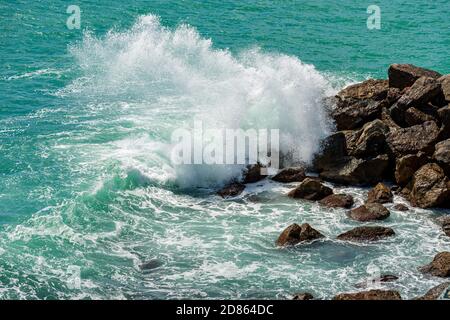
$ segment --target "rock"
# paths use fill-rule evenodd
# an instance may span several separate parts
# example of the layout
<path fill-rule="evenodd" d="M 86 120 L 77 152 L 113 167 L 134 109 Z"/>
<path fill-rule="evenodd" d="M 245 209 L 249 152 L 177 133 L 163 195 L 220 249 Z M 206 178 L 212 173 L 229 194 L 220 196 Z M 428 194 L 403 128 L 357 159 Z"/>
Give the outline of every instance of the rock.
<path fill-rule="evenodd" d="M 331 164 L 342 158 L 348 156 L 347 152 L 346 137 L 343 132 L 337 132 L 332 135 L 326 138 L 321 144 L 321 152 L 315 156 L 313 161 L 313 165 L 316 170 L 321 171 L 328 167 Z"/>
<path fill-rule="evenodd" d="M 441 219 L 441 222 L 442 228 L 445 234 L 450 237 L 450 216 L 448 216 Z"/>
<path fill-rule="evenodd" d="M 333 194 L 326 197 L 320 201 L 320 204 L 327 207 L 334 208 L 346 208 L 348 209 L 352 207 L 354 203 L 354 199 L 351 195 L 341 194 Z"/>
<path fill-rule="evenodd" d="M 386 274 L 388 275 L 382 275 L 377 279 L 367 279 L 370 280 L 370 284 L 382 283 L 391 282 L 395 281 L 399 279 L 399 277 L 392 275 Z M 355 287 L 360 288 L 366 288 L 368 284 L 367 281 L 366 282 L 362 282 L 358 284 L 355 285 Z"/>
<path fill-rule="evenodd" d="M 244 184 L 235 182 L 236 183 L 231 183 L 231 184 L 224 187 L 224 188 L 217 192 L 217 194 L 223 198 L 227 198 L 234 197 L 239 195 L 244 191 L 245 187 L 245 185 Z"/>
<path fill-rule="evenodd" d="M 432 121 L 436 122 L 436 119 L 432 116 L 423 112 L 417 108 L 411 107 L 405 111 L 404 118 L 405 123 L 409 126 L 419 125 L 425 123 L 423 122 Z"/>
<path fill-rule="evenodd" d="M 334 297 L 333 300 L 402 300 L 401 296 L 400 295 L 397 291 L 389 290 L 369 290 L 371 291 L 366 291 L 354 293 L 348 293 L 340 294 Z"/>
<path fill-rule="evenodd" d="M 380 203 L 380 204 L 392 202 L 393 200 L 393 195 L 390 188 L 384 184 L 382 183 L 378 183 L 374 188 L 370 190 L 368 194 L 368 198 L 367 202 L 370 203 Z"/>
<path fill-rule="evenodd" d="M 438 139 L 438 140 L 442 140 L 449 139 L 450 137 L 450 104 L 449 106 L 448 106 L 438 109 L 438 117 L 441 123 L 440 133 Z"/>
<path fill-rule="evenodd" d="M 442 169 L 438 164 L 430 163 L 423 166 L 416 172 L 407 188 L 410 192 L 410 200 L 413 205 L 422 208 L 427 208 L 445 206 L 450 202 L 450 184 Z"/>
<path fill-rule="evenodd" d="M 382 101 L 366 100 L 359 100 L 355 102 L 342 101 L 336 105 L 334 109 L 331 111 L 331 115 L 334 120 L 336 124 L 337 130 L 341 131 L 344 130 L 351 130 L 359 128 L 366 123 L 374 120 L 380 117 L 383 105 Z"/>
<path fill-rule="evenodd" d="M 331 181 L 336 183 L 356 185 L 368 184 L 372 184 L 377 182 L 384 177 L 386 170 L 389 165 L 389 159 L 387 155 L 381 155 L 374 158 L 362 159 L 358 159 L 354 157 L 345 157 L 327 167 L 321 172 L 319 176 L 326 181 Z"/>
<path fill-rule="evenodd" d="M 377 119 L 364 125 L 362 129 L 356 132 L 353 137 L 349 139 L 349 135 L 346 135 L 347 141 L 347 147 L 349 151 L 349 155 L 359 158 L 377 156 L 377 155 L 386 153 L 387 149 L 386 139 L 386 135 L 389 131 L 389 127 L 382 121 Z"/>
<path fill-rule="evenodd" d="M 414 156 L 414 154 L 406 155 L 396 160 L 395 177 L 396 182 L 401 186 L 406 186 L 413 176 L 416 171 L 421 167 L 428 162 L 428 159 L 424 152 L 420 152 Z"/>
<path fill-rule="evenodd" d="M 267 177 L 261 174 L 262 165 L 258 163 L 259 164 L 250 165 L 247 167 L 245 172 L 244 173 L 243 177 L 243 182 L 244 184 L 251 183 L 255 183 L 264 179 Z"/>
<path fill-rule="evenodd" d="M 318 179 L 307 178 L 302 181 L 299 186 L 289 192 L 288 196 L 294 198 L 298 198 L 315 201 L 321 200 L 334 192 L 332 189 L 323 185 Z"/>
<path fill-rule="evenodd" d="M 301 226 L 297 224 L 293 224 L 284 230 L 279 237 L 275 243 L 279 246 L 289 246 L 294 245 L 305 242 L 309 242 L 325 237 L 321 233 L 314 229 L 308 224 L 304 222 Z"/>
<path fill-rule="evenodd" d="M 278 182 L 285 183 L 298 182 L 302 182 L 306 177 L 305 169 L 301 167 L 290 167 L 292 168 L 287 168 L 283 169 L 274 176 L 271 179 Z"/>
<path fill-rule="evenodd" d="M 442 75 L 434 71 L 422 68 L 409 64 L 394 64 L 389 67 L 388 73 L 389 77 L 389 87 L 398 88 L 401 90 L 414 84 L 416 80 L 423 76 L 429 77 L 437 79 Z"/>
<path fill-rule="evenodd" d="M 450 287 L 450 282 L 446 282 L 444 283 L 443 283 L 434 287 L 427 292 L 424 296 L 417 298 L 417 300 L 437 300 L 446 289 Z"/>
<path fill-rule="evenodd" d="M 411 127 L 399 129 L 394 131 L 390 131 L 387 136 L 387 142 L 393 154 L 397 157 L 409 154 L 416 154 L 420 151 L 430 154 L 434 151 L 434 145 L 438 137 L 440 130 L 434 121 L 424 122 L 422 125 L 416 125 Z"/>
<path fill-rule="evenodd" d="M 354 99 L 361 100 L 372 99 L 377 100 L 381 100 L 385 98 L 389 89 L 389 84 L 388 80 L 382 80 L 370 79 L 360 83 L 352 85 L 345 88 L 338 93 L 337 97 L 342 100 Z"/>
<path fill-rule="evenodd" d="M 406 205 L 402 204 L 396 204 L 393 208 L 396 210 L 404 212 L 407 211 L 409 211 L 409 209 Z"/>
<path fill-rule="evenodd" d="M 388 109 L 384 108 L 383 107 L 381 115 L 381 119 L 385 125 L 386 124 L 389 128 L 389 131 L 393 131 L 401 128 L 392 118 L 390 113 Z"/>
<path fill-rule="evenodd" d="M 438 81 L 440 82 L 442 91 L 444 98 L 447 102 L 450 102 L 450 75 L 445 75 L 445 76 L 440 77 Z"/>
<path fill-rule="evenodd" d="M 298 293 L 294 295 L 293 300 L 312 300 L 314 299 L 313 295 L 307 292 L 303 292 L 305 293 Z"/>
<path fill-rule="evenodd" d="M 421 106 L 430 102 L 438 96 L 441 91 L 441 86 L 436 78 L 426 77 L 425 76 L 419 78 L 411 87 L 409 90 L 407 90 L 397 102 L 397 105 L 403 110 L 407 110 L 408 108 Z"/>
<path fill-rule="evenodd" d="M 164 264 L 159 260 L 157 259 L 153 259 L 146 262 L 145 262 L 138 267 L 142 270 L 152 270 L 158 268 Z"/>
<path fill-rule="evenodd" d="M 450 139 L 447 139 L 447 140 L 440 142 L 435 145 L 435 151 L 433 155 L 433 159 L 437 161 L 437 162 L 443 169 L 447 176 L 450 176 Z"/>
<path fill-rule="evenodd" d="M 394 230 L 390 228 L 378 226 L 364 226 L 360 227 L 357 227 L 338 236 L 337 239 L 341 240 L 352 241 L 374 241 L 382 239 L 387 237 L 394 236 L 395 234 Z"/>
<path fill-rule="evenodd" d="M 355 220 L 363 222 L 370 221 L 387 219 L 390 215 L 389 210 L 382 205 L 378 203 L 366 203 L 366 204 L 354 209 L 349 212 L 349 217 Z"/>
<path fill-rule="evenodd" d="M 441 252 L 434 257 L 433 261 L 429 264 L 419 269 L 421 272 L 433 275 L 433 276 L 442 277 L 450 277 L 450 252 Z"/>

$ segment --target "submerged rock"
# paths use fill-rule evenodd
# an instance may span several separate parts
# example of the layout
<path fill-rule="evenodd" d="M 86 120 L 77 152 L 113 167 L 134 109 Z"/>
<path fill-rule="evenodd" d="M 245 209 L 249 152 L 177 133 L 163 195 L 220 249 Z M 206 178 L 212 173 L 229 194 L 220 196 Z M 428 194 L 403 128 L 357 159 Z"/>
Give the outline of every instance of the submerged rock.
<path fill-rule="evenodd" d="M 450 277 L 450 252 L 441 252 L 434 257 L 433 261 L 429 264 L 421 268 L 420 269 L 421 272 L 430 274 L 434 276 L 441 277 Z"/>
<path fill-rule="evenodd" d="M 378 203 L 368 203 L 352 210 L 348 213 L 349 217 L 355 220 L 363 222 L 370 221 L 387 219 L 390 215 L 389 210 L 382 205 Z"/>
<path fill-rule="evenodd" d="M 354 241 L 374 241 L 378 240 L 395 235 L 395 233 L 393 229 L 387 227 L 375 226 L 363 226 L 361 227 L 357 227 L 338 236 L 337 239 L 341 240 Z"/>
<path fill-rule="evenodd" d="M 235 197 L 239 195 L 245 190 L 245 186 L 244 184 L 235 182 L 229 185 L 224 187 L 224 188 L 217 192 L 217 194 L 221 196 L 222 198 L 226 198 Z"/>
<path fill-rule="evenodd" d="M 320 200 L 333 193 L 332 189 L 324 185 L 316 179 L 306 178 L 299 186 L 289 192 L 288 196 L 294 198 L 299 198 L 303 199 L 317 201 L 315 200 Z"/>
<path fill-rule="evenodd" d="M 405 212 L 406 211 L 410 210 L 409 209 L 406 205 L 402 204 L 396 204 L 393 208 L 396 210 Z"/>
<path fill-rule="evenodd" d="M 366 291 L 354 293 L 346 293 L 340 294 L 334 297 L 333 300 L 402 300 L 401 295 L 397 291 L 389 290 L 369 290 L 371 291 Z"/>
<path fill-rule="evenodd" d="M 285 183 L 298 182 L 302 182 L 306 177 L 306 173 L 304 168 L 300 167 L 290 167 L 292 168 L 287 168 L 283 169 L 274 176 L 271 179 L 278 182 Z"/>
<path fill-rule="evenodd" d="M 368 194 L 368 198 L 367 202 L 370 203 L 378 203 L 382 204 L 385 203 L 389 203 L 393 201 L 393 195 L 390 188 L 384 184 L 382 183 L 378 183 L 374 188 L 370 190 Z"/>
<path fill-rule="evenodd" d="M 417 298 L 417 300 L 437 300 L 446 289 L 450 287 L 450 282 L 446 282 L 444 283 L 443 283 L 434 287 L 427 292 L 424 296 Z"/>
<path fill-rule="evenodd" d="M 312 300 L 314 299 L 313 295 L 307 292 L 303 292 L 305 293 L 298 293 L 294 295 L 293 300 Z"/>
<path fill-rule="evenodd" d="M 388 73 L 389 79 L 389 87 L 398 88 L 401 90 L 414 84 L 416 80 L 423 76 L 429 77 L 437 79 L 442 76 L 437 72 L 422 68 L 409 64 L 394 64 L 389 67 Z"/>
<path fill-rule="evenodd" d="M 247 167 L 245 173 L 244 171 L 243 179 L 243 183 L 247 184 L 248 183 L 255 183 L 262 180 L 266 178 L 267 177 L 261 174 L 261 170 L 263 167 L 262 165 L 258 163 L 259 164 L 250 165 Z"/>
<path fill-rule="evenodd" d="M 346 208 L 348 209 L 352 207 L 354 203 L 354 199 L 351 195 L 343 194 L 333 194 L 326 197 L 319 202 L 321 205 L 332 208 Z"/>
<path fill-rule="evenodd" d="M 148 261 L 147 261 L 140 265 L 139 268 L 142 270 L 152 270 L 160 267 L 163 265 L 162 261 L 161 261 L 157 259 L 153 259 Z"/>
<path fill-rule="evenodd" d="M 381 283 L 391 282 L 395 281 L 399 279 L 399 277 L 394 275 L 386 274 L 387 275 L 382 275 L 377 279 L 371 279 L 370 278 L 371 282 L 370 284 L 374 284 L 378 282 Z M 355 285 L 355 287 L 359 288 L 363 288 L 367 287 L 368 284 L 367 281 L 366 282 L 362 282 Z"/>
<path fill-rule="evenodd" d="M 443 217 L 440 221 L 442 228 L 445 234 L 450 237 L 450 214 L 449 216 Z"/>
<path fill-rule="evenodd" d="M 286 228 L 280 235 L 276 242 L 276 246 L 289 246 L 294 245 L 305 242 L 309 242 L 325 237 L 321 233 L 313 228 L 309 224 L 305 223 L 301 225 L 301 226 L 297 224 L 293 224 Z"/>

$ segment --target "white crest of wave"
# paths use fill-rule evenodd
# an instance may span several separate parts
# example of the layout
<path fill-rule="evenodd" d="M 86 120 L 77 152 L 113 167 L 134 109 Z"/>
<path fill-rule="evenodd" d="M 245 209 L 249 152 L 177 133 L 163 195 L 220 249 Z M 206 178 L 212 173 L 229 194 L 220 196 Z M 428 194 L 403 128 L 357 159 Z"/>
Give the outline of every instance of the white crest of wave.
<path fill-rule="evenodd" d="M 170 144 L 170 132 L 178 128 L 192 126 L 193 119 L 202 120 L 208 128 L 280 129 L 281 149 L 283 153 L 293 153 L 296 161 L 310 162 L 314 153 L 318 151 L 320 140 L 329 134 L 331 125 L 322 104 L 322 99 L 333 92 L 329 83 L 313 66 L 302 63 L 298 58 L 281 54 L 265 53 L 256 48 L 245 50 L 237 54 L 213 47 L 212 41 L 201 37 L 195 28 L 183 24 L 172 30 L 162 26 L 158 17 L 154 15 L 148 15 L 139 18 L 131 29 L 124 32 L 111 31 L 102 39 L 87 33 L 82 42 L 71 50 L 85 74 L 79 82 L 75 81 L 69 89 L 75 92 L 120 106 L 138 101 L 140 107 L 130 108 L 128 116 L 151 131 L 157 128 L 163 142 Z M 182 165 L 174 168 L 177 182 L 183 186 L 204 186 L 226 182 L 240 173 L 241 166 Z"/>

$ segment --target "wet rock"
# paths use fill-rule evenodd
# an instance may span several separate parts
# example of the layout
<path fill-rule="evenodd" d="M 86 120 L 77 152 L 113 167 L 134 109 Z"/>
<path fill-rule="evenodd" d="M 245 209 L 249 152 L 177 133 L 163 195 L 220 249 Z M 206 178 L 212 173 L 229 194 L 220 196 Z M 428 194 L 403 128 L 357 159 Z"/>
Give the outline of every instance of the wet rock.
<path fill-rule="evenodd" d="M 258 163 L 259 164 L 249 165 L 246 169 L 243 176 L 243 182 L 244 184 L 251 183 L 255 183 L 264 179 L 267 177 L 261 174 L 261 170 L 263 167 L 262 165 Z"/>
<path fill-rule="evenodd" d="M 413 107 L 417 107 L 426 104 L 436 98 L 441 91 L 441 86 L 436 78 L 426 77 L 425 76 L 419 78 L 411 87 L 410 89 L 405 92 L 401 98 L 397 101 L 397 105 L 403 110 L 408 110 L 406 109 Z"/>
<path fill-rule="evenodd" d="M 386 153 L 387 150 L 386 135 L 389 131 L 389 127 L 382 121 L 377 119 L 364 125 L 362 129 L 354 133 L 352 138 L 346 135 L 347 146 L 349 155 L 359 158 L 377 156 L 377 155 Z"/>
<path fill-rule="evenodd" d="M 388 73 L 389 77 L 389 87 L 392 87 L 402 89 L 412 86 L 416 81 L 418 79 L 423 76 L 429 77 L 437 79 L 442 75 L 434 71 L 422 68 L 409 64 L 394 64 L 389 67 Z"/>
<path fill-rule="evenodd" d="M 396 182 L 401 186 L 405 186 L 410 181 L 414 174 L 417 170 L 428 162 L 428 158 L 425 153 L 421 152 L 417 154 L 412 154 L 401 157 L 396 160 L 395 177 Z"/>
<path fill-rule="evenodd" d="M 387 275 L 382 275 L 377 279 L 370 279 L 370 284 L 381 283 L 392 282 L 398 280 L 399 278 L 398 276 L 386 274 Z M 366 282 L 362 282 L 358 284 L 355 285 L 355 287 L 360 288 L 366 288 L 368 285 L 367 280 Z"/>
<path fill-rule="evenodd" d="M 442 167 L 447 176 L 450 176 L 450 139 L 447 139 L 447 140 L 440 142 L 435 145 L 435 151 L 433 155 L 433 159 Z"/>
<path fill-rule="evenodd" d="M 432 121 L 436 122 L 436 119 L 432 116 L 416 108 L 412 107 L 405 111 L 404 120 L 407 125 L 407 126 L 411 126 L 423 124 L 423 123 L 428 121 Z"/>
<path fill-rule="evenodd" d="M 393 154 L 397 157 L 409 154 L 416 154 L 421 151 L 430 154 L 434 151 L 434 145 L 438 137 L 440 130 L 434 121 L 424 122 L 422 125 L 416 125 L 411 127 L 399 129 L 394 131 L 390 131 L 387 136 L 387 142 Z"/>
<path fill-rule="evenodd" d="M 354 293 L 346 293 L 340 294 L 334 297 L 333 300 L 402 300 L 401 295 L 397 291 L 389 290 L 369 290 L 371 291 L 366 291 Z"/>
<path fill-rule="evenodd" d="M 368 198 L 367 202 L 370 203 L 378 203 L 382 204 L 385 203 L 389 203 L 393 201 L 393 195 L 390 188 L 384 184 L 382 183 L 378 183 L 374 188 L 370 190 L 368 194 Z"/>
<path fill-rule="evenodd" d="M 442 228 L 445 234 L 450 237 L 450 216 L 446 216 L 440 220 L 440 222 L 442 226 Z"/>
<path fill-rule="evenodd" d="M 387 155 L 381 155 L 374 158 L 362 159 L 358 159 L 354 157 L 346 157 L 341 159 L 337 162 L 331 164 L 322 171 L 319 175 L 324 180 L 337 183 L 354 185 L 371 184 L 375 183 L 384 177 L 386 170 L 389 165 L 389 159 Z"/>
<path fill-rule="evenodd" d="M 415 173 L 407 189 L 411 190 L 409 198 L 413 205 L 422 208 L 426 208 L 446 206 L 450 200 L 450 184 L 448 179 L 445 175 L 443 169 L 438 165 L 434 163 L 430 163 L 423 166 Z"/>
<path fill-rule="evenodd" d="M 393 208 L 396 210 L 404 212 L 409 211 L 409 209 L 406 205 L 402 204 L 396 204 Z"/>
<path fill-rule="evenodd" d="M 245 186 L 244 184 L 235 182 L 236 183 L 233 183 L 224 187 L 224 188 L 217 192 L 217 194 L 223 198 L 226 198 L 235 197 L 239 195 L 245 190 Z"/>
<path fill-rule="evenodd" d="M 360 83 L 352 85 L 345 88 L 338 93 L 337 97 L 342 100 L 356 99 L 357 100 L 365 100 L 370 99 L 377 100 L 381 100 L 385 98 L 389 89 L 389 84 L 388 80 L 382 80 L 370 79 Z"/>
<path fill-rule="evenodd" d="M 433 276 L 442 277 L 450 277 L 450 252 L 441 252 L 434 257 L 433 261 L 429 264 L 419 269 L 421 272 L 433 275 Z"/>
<path fill-rule="evenodd" d="M 444 283 L 443 283 L 434 287 L 427 292 L 424 296 L 417 298 L 417 300 L 437 300 L 446 289 L 450 287 L 450 282 L 446 282 Z"/>
<path fill-rule="evenodd" d="M 294 295 L 293 300 L 312 300 L 314 299 L 313 295 L 307 292 L 303 292 L 305 293 L 298 293 Z"/>
<path fill-rule="evenodd" d="M 315 201 L 320 200 L 332 194 L 333 190 L 326 186 L 316 179 L 307 178 L 302 181 L 299 186 L 289 192 L 288 196 L 293 198 L 297 198 Z"/>
<path fill-rule="evenodd" d="M 146 262 L 145 262 L 139 266 L 140 269 L 146 271 L 155 269 L 160 267 L 164 264 L 159 260 L 157 259 L 153 259 Z"/>
<path fill-rule="evenodd" d="M 323 170 L 340 159 L 347 156 L 347 152 L 346 137 L 343 132 L 337 132 L 332 135 L 326 138 L 321 144 L 321 150 L 315 157 L 313 163 L 314 168 L 319 171 Z"/>
<path fill-rule="evenodd" d="M 336 124 L 337 130 L 341 131 L 344 130 L 351 130 L 360 128 L 366 123 L 374 120 L 380 117 L 383 105 L 382 101 L 366 100 L 359 100 L 355 102 L 342 101 L 336 105 L 336 107 L 332 110 L 331 115 L 334 120 Z"/>
<path fill-rule="evenodd" d="M 334 208 L 346 208 L 348 209 L 352 207 L 354 203 L 354 199 L 351 195 L 343 194 L 333 194 L 326 197 L 320 201 L 320 204 L 327 207 Z"/>
<path fill-rule="evenodd" d="M 325 237 L 321 233 L 313 228 L 309 224 L 305 223 L 301 225 L 301 226 L 297 224 L 293 224 L 285 229 L 278 238 L 276 242 L 277 246 L 289 246 L 298 244 L 300 243 L 309 242 Z"/>
<path fill-rule="evenodd" d="M 390 228 L 386 227 L 376 226 L 364 226 L 360 227 L 357 227 L 338 236 L 337 239 L 341 240 L 350 241 L 376 241 L 387 237 L 394 236 L 395 234 L 394 230 Z"/>
<path fill-rule="evenodd" d="M 366 204 L 352 210 L 348 213 L 349 217 L 355 220 L 363 222 L 370 221 L 387 219 L 390 215 L 389 210 L 382 205 L 378 203 L 366 203 Z"/>
<path fill-rule="evenodd" d="M 301 167 L 290 167 L 292 168 L 287 168 L 283 169 L 274 176 L 271 179 L 278 182 L 285 183 L 298 182 L 302 182 L 306 177 L 305 169 Z"/>

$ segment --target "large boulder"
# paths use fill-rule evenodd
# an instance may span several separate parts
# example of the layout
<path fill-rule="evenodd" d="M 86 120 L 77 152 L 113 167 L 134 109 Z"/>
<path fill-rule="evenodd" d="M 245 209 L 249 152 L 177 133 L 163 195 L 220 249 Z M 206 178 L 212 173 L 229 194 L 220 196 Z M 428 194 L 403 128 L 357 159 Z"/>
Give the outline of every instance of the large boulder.
<path fill-rule="evenodd" d="M 252 165 L 247 166 L 246 170 L 244 171 L 243 178 L 243 183 L 255 183 L 262 180 L 266 178 L 267 177 L 261 174 L 261 170 L 263 167 L 260 163 Z"/>
<path fill-rule="evenodd" d="M 289 167 L 291 168 L 287 168 L 283 169 L 274 176 L 271 179 L 278 182 L 285 183 L 298 182 L 302 182 L 306 177 L 306 173 L 304 168 L 302 167 Z"/>
<path fill-rule="evenodd" d="M 389 127 L 381 120 L 377 119 L 364 125 L 363 128 L 355 132 L 348 132 L 346 135 L 347 147 L 349 155 L 359 158 L 376 156 L 387 152 L 386 136 L 389 131 Z"/>
<path fill-rule="evenodd" d="M 307 178 L 302 181 L 299 186 L 289 192 L 288 196 L 293 198 L 297 198 L 315 201 L 320 200 L 332 194 L 333 190 L 326 186 L 316 179 L 311 178 Z"/>
<path fill-rule="evenodd" d="M 381 100 L 385 98 L 389 89 L 389 84 L 388 80 L 382 80 L 370 79 L 360 83 L 352 85 L 345 88 L 338 93 L 337 96 L 339 99 L 344 101 L 349 100 L 365 100 L 370 99 L 377 100 Z"/>
<path fill-rule="evenodd" d="M 395 234 L 394 230 L 390 228 L 386 227 L 376 226 L 364 226 L 360 227 L 357 227 L 338 236 L 337 239 L 341 240 L 350 241 L 376 241 L 387 237 L 394 236 Z"/>
<path fill-rule="evenodd" d="M 390 215 L 389 210 L 382 205 L 378 203 L 366 203 L 366 204 L 352 210 L 348 213 L 349 217 L 355 220 L 363 222 L 370 221 L 387 219 Z"/>
<path fill-rule="evenodd" d="M 320 177 L 325 180 L 337 183 L 354 185 L 371 184 L 377 183 L 381 179 L 382 179 L 389 165 L 389 159 L 387 155 L 380 155 L 374 158 L 362 159 L 358 159 L 354 157 L 345 157 L 331 164 L 320 173 Z"/>
<path fill-rule="evenodd" d="M 316 170 L 321 171 L 329 166 L 337 160 L 345 157 L 349 154 L 347 152 L 346 135 L 342 132 L 336 132 L 322 141 L 321 146 L 321 150 L 315 157 L 313 161 L 313 165 Z"/>
<path fill-rule="evenodd" d="M 441 86 L 436 78 L 426 77 L 425 76 L 419 78 L 411 87 L 410 89 L 406 91 L 403 95 L 397 102 L 397 104 L 401 109 L 406 110 L 412 107 L 418 107 L 428 103 L 434 99 L 440 94 L 441 90 Z"/>
<path fill-rule="evenodd" d="M 424 112 L 414 107 L 411 107 L 405 111 L 404 118 L 404 120 L 407 125 L 407 126 L 411 126 L 423 124 L 423 123 L 428 121 L 432 121 L 436 122 L 436 118 L 431 115 Z"/>
<path fill-rule="evenodd" d="M 293 224 L 285 229 L 280 235 L 276 242 L 277 246 L 290 246 L 305 242 L 309 242 L 325 237 L 321 233 L 313 228 L 309 224 L 305 223 L 301 225 L 301 226 L 297 224 Z"/>
<path fill-rule="evenodd" d="M 422 124 L 396 130 L 389 132 L 387 136 L 387 142 L 392 153 L 397 157 L 409 154 L 416 154 L 420 151 L 430 154 L 434 151 L 434 145 L 438 137 L 440 129 L 433 120 Z"/>
<path fill-rule="evenodd" d="M 327 207 L 334 208 L 346 208 L 348 209 L 352 207 L 354 203 L 354 199 L 351 195 L 343 194 L 333 194 L 326 197 L 320 201 L 320 204 Z"/>
<path fill-rule="evenodd" d="M 442 76 L 437 72 L 422 68 L 409 64 L 394 64 L 389 67 L 388 73 L 389 77 L 389 87 L 392 87 L 402 89 L 412 86 L 416 81 L 418 79 L 423 76 L 429 77 L 437 79 Z"/>
<path fill-rule="evenodd" d="M 433 276 L 442 277 L 450 277 L 450 252 L 441 252 L 434 257 L 433 261 L 429 264 L 421 268 L 420 269 L 421 272 L 433 275 Z"/>
<path fill-rule="evenodd" d="M 370 190 L 368 194 L 368 198 L 367 202 L 370 203 L 379 203 L 383 204 L 384 203 L 388 203 L 393 201 L 393 195 L 390 188 L 389 187 L 382 183 L 378 183 L 374 188 Z"/>
<path fill-rule="evenodd" d="M 334 120 L 336 124 L 337 130 L 351 130 L 359 128 L 366 123 L 380 117 L 383 105 L 382 101 L 368 100 L 359 100 L 355 102 L 344 101 L 340 101 L 334 108 L 331 113 L 331 115 Z"/>
<path fill-rule="evenodd" d="M 423 166 L 416 172 L 407 188 L 410 192 L 409 198 L 412 204 L 415 206 L 423 208 L 440 207 L 445 207 L 450 202 L 450 184 L 448 179 L 445 175 L 443 169 L 438 165 L 434 163 L 430 163 Z"/>
<path fill-rule="evenodd" d="M 232 183 L 226 186 L 217 192 L 217 194 L 223 198 L 226 198 L 235 197 L 239 195 L 244 191 L 245 187 L 245 185 L 244 184 L 235 182 L 236 183 Z"/>
<path fill-rule="evenodd" d="M 443 168 L 447 176 L 450 176 L 450 139 L 447 139 L 447 140 L 440 142 L 435 145 L 435 151 L 433 155 L 433 159 Z"/>
<path fill-rule="evenodd" d="M 398 185 L 403 186 L 407 185 L 417 170 L 428 162 L 428 158 L 425 153 L 421 152 L 417 154 L 412 154 L 406 155 L 397 159 L 396 162 L 395 175 L 395 179 Z"/>
<path fill-rule="evenodd" d="M 445 282 L 430 289 L 424 296 L 417 298 L 417 300 L 437 300 L 442 294 L 446 289 L 450 287 L 450 282 Z"/>
<path fill-rule="evenodd" d="M 334 297 L 333 300 L 402 300 L 401 295 L 397 291 L 389 290 L 380 290 L 376 289 L 378 290 L 373 290 L 354 293 L 346 293 L 340 294 Z"/>

